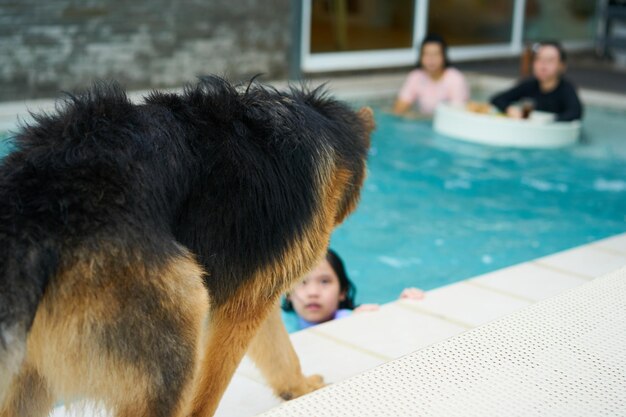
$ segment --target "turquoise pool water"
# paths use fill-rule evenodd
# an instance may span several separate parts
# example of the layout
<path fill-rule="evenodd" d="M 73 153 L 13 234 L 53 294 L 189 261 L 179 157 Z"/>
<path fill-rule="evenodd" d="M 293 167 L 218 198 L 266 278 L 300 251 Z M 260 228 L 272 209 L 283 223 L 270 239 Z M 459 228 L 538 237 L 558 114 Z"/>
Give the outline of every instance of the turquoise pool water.
<path fill-rule="evenodd" d="M 493 148 L 461 142 L 435 134 L 427 121 L 414 122 L 377 112 L 378 128 L 373 137 L 368 176 L 359 208 L 332 236 L 332 245 L 344 258 L 350 276 L 357 286 L 357 303 L 386 302 L 394 300 L 404 287 L 411 286 L 429 289 L 626 231 L 626 112 L 589 108 L 584 123 L 585 143 L 563 150 L 520 150 Z M 0 156 L 9 151 L 6 136 L 0 135 Z"/>
<path fill-rule="evenodd" d="M 626 112 L 588 108 L 584 123 L 584 143 L 570 148 L 559 150 L 521 150 L 496 148 L 470 144 L 435 134 L 430 123 L 409 121 L 379 112 L 369 163 L 369 176 L 365 184 L 360 207 L 334 234 L 330 245 L 344 257 L 350 276 L 357 286 L 358 303 L 393 301 L 406 285 L 430 289 L 626 231 Z"/>

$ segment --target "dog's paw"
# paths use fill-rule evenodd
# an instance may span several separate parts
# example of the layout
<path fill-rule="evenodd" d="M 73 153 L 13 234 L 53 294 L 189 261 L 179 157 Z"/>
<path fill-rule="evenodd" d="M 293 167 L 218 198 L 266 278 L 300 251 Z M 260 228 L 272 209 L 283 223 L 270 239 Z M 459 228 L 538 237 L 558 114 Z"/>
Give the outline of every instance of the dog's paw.
<path fill-rule="evenodd" d="M 307 377 L 303 377 L 300 383 L 296 386 L 283 390 L 279 390 L 278 396 L 284 400 L 290 400 L 301 396 L 316 390 L 325 386 L 322 376 L 318 375 L 312 375 Z"/>

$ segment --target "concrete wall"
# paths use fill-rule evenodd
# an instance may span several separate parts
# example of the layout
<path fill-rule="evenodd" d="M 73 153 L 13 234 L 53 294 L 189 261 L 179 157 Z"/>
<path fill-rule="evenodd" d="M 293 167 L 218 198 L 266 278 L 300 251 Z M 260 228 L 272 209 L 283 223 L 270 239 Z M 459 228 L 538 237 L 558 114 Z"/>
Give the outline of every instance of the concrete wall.
<path fill-rule="evenodd" d="M 0 100 L 57 96 L 60 90 L 73 90 L 85 87 L 98 78 L 119 80 L 128 90 L 158 87 L 175 87 L 194 80 L 198 74 L 215 73 L 234 79 L 245 79 L 256 73 L 266 73 L 265 78 L 285 77 L 288 73 L 290 29 L 290 0 L 0 0 Z"/>

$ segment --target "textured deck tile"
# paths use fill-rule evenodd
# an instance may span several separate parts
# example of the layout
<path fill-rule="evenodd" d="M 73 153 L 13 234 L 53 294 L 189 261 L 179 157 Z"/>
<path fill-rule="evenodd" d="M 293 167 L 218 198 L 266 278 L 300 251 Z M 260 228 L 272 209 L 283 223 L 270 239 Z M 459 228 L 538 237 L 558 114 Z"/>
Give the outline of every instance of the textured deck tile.
<path fill-rule="evenodd" d="M 626 256 L 626 232 L 621 234 L 617 235 L 604 239 L 594 242 L 593 245 L 595 247 L 604 249 L 608 249 L 617 253 Z"/>
<path fill-rule="evenodd" d="M 537 259 L 533 262 L 542 266 L 551 268 L 558 271 L 572 274 L 590 279 L 598 277 L 626 265 L 626 255 L 622 255 L 617 253 L 611 253 L 599 249 L 595 249 L 593 245 L 585 245 Z"/>
<path fill-rule="evenodd" d="M 524 300 L 460 282 L 430 291 L 421 303 L 420 307 L 435 314 L 439 314 L 447 319 L 473 326 L 477 326 L 511 313 L 530 304 L 530 300 Z"/>
<path fill-rule="evenodd" d="M 314 332 L 320 334 L 331 335 L 337 339 L 345 340 L 391 358 L 396 358 L 416 350 L 465 331 L 468 327 L 447 321 L 418 310 L 421 301 L 403 301 L 382 306 L 379 311 L 358 313 L 348 318 L 331 322 L 315 327 Z"/>
<path fill-rule="evenodd" d="M 626 333 L 623 329 L 626 321 L 626 267 L 504 317 L 413 353 L 342 382 L 287 403 L 267 412 L 262 416 L 285 417 L 372 417 L 423 416 L 438 417 L 537 416 L 570 417 L 608 416 L 621 417 L 626 416 Z"/>
<path fill-rule="evenodd" d="M 215 417 L 224 417 L 251 416 L 276 406 L 283 402 L 274 396 L 270 388 L 260 383 L 243 376 L 235 374 L 220 403 L 215 415 Z"/>
<path fill-rule="evenodd" d="M 538 301 L 558 294 L 566 290 L 587 282 L 587 279 L 546 268 L 530 263 L 525 263 L 486 274 L 470 280 L 467 283 L 482 285 L 484 288 L 525 298 L 534 301 Z"/>

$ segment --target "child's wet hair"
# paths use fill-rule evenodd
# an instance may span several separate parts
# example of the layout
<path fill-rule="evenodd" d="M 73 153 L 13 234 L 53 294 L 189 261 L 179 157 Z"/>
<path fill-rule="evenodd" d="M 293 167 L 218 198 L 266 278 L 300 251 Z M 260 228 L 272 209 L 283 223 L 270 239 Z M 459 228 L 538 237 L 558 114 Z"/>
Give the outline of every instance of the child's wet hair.
<path fill-rule="evenodd" d="M 354 302 L 356 294 L 356 287 L 348 277 L 342 260 L 336 252 L 331 249 L 328 249 L 325 259 L 326 259 L 337 276 L 339 281 L 341 293 L 345 293 L 345 299 L 339 302 L 338 309 L 348 309 L 353 310 L 356 306 Z M 292 302 L 286 297 L 284 297 L 282 305 L 282 310 L 289 312 L 294 311 Z"/>

